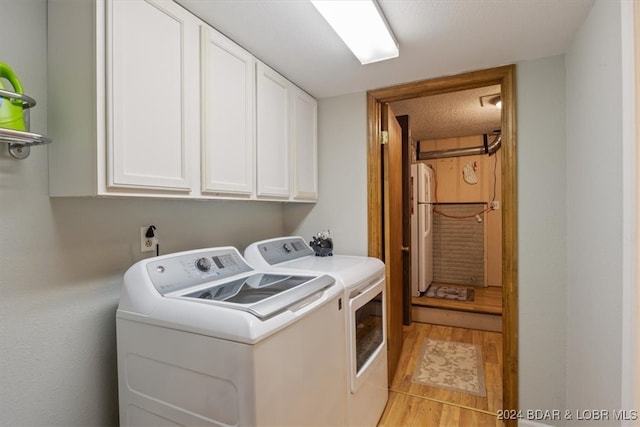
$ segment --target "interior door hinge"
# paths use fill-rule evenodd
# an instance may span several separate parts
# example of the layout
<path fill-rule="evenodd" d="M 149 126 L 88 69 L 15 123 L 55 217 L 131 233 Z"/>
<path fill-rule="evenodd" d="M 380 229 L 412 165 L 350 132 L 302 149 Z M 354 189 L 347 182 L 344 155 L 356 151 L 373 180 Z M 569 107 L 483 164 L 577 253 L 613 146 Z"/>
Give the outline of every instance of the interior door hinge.
<path fill-rule="evenodd" d="M 384 145 L 388 144 L 389 140 L 389 135 L 388 131 L 381 131 L 381 138 L 380 142 L 383 146 Z"/>

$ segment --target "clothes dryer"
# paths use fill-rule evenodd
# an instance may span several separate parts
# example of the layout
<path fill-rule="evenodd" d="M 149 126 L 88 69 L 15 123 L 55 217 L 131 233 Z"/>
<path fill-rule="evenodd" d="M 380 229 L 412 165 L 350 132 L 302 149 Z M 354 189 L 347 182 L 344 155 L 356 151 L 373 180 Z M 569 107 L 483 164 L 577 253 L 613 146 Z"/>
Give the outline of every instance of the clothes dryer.
<path fill-rule="evenodd" d="M 387 348 L 386 333 L 386 286 L 384 264 L 378 259 L 370 257 L 339 255 L 323 257 L 317 256 L 304 239 L 298 236 L 271 239 L 253 243 L 244 251 L 246 261 L 255 268 L 268 270 L 281 274 L 325 274 L 333 277 L 344 287 L 346 342 L 345 358 L 348 370 L 348 384 L 344 392 L 347 403 L 347 421 L 349 426 L 376 426 L 380 418 L 388 398 Z"/>

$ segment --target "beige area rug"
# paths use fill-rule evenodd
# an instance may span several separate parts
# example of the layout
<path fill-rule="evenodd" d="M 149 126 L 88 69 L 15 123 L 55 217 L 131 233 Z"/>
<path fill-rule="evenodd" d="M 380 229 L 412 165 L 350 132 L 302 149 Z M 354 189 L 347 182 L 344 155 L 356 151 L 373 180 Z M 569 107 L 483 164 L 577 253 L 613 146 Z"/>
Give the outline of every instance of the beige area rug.
<path fill-rule="evenodd" d="M 413 374 L 412 381 L 420 384 L 462 392 L 484 397 L 487 393 L 484 380 L 483 359 L 481 348 L 479 345 L 464 343 L 434 340 L 427 338 L 424 343 Z"/>
<path fill-rule="evenodd" d="M 464 301 L 474 301 L 474 290 L 472 289 L 462 287 L 447 285 L 437 285 L 431 284 L 427 289 L 424 295 L 426 297 L 432 298 L 453 300 Z"/>

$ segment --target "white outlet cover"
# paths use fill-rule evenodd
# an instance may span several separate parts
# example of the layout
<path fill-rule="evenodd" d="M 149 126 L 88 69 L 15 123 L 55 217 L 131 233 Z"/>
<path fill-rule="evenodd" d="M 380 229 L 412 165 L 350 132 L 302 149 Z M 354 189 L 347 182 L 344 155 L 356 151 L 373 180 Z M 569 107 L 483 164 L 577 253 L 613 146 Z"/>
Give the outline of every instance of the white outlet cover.
<path fill-rule="evenodd" d="M 151 252 L 155 250 L 155 239 L 153 238 L 148 238 L 146 237 L 146 233 L 149 227 L 150 226 L 144 226 L 140 228 L 140 251 L 143 252 Z"/>

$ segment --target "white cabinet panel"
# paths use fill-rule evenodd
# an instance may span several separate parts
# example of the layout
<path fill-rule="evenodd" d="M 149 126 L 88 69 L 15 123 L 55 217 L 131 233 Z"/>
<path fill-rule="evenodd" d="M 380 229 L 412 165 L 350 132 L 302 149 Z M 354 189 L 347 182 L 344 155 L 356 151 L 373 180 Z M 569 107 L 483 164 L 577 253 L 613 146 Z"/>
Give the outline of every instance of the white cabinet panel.
<path fill-rule="evenodd" d="M 202 155 L 202 166 L 203 172 L 202 191 L 228 194 L 249 195 L 254 193 L 255 100 L 255 60 L 252 55 L 213 29 L 203 25 L 201 38 L 202 50 L 202 124 L 203 128 Z"/>
<path fill-rule="evenodd" d="M 101 196 L 192 197 L 198 171 L 199 125 L 199 19 L 172 1 L 148 0 L 48 0 L 48 125 L 54 138 L 58 143 L 49 147 L 50 196 Z"/>
<path fill-rule="evenodd" d="M 290 83 L 283 77 L 262 63 L 257 63 L 257 158 L 258 188 L 257 195 L 278 198 L 289 198 L 290 191 L 289 144 L 290 137 L 289 120 L 290 112 L 289 108 L 290 98 L 289 93 Z"/>
<path fill-rule="evenodd" d="M 108 144 L 111 150 L 108 160 L 109 186 L 127 186 L 190 190 L 191 178 L 189 159 L 190 144 L 197 140 L 198 89 L 197 81 L 198 71 L 197 27 L 191 20 L 191 15 L 173 2 L 148 1 L 114 1 L 108 3 L 107 22 L 107 75 L 111 77 L 107 86 L 107 114 Z"/>
<path fill-rule="evenodd" d="M 317 200 L 318 194 L 317 121 L 317 101 L 296 86 L 293 90 L 292 139 L 293 199 L 300 200 Z"/>

